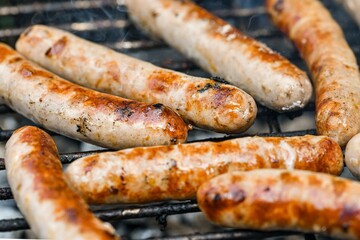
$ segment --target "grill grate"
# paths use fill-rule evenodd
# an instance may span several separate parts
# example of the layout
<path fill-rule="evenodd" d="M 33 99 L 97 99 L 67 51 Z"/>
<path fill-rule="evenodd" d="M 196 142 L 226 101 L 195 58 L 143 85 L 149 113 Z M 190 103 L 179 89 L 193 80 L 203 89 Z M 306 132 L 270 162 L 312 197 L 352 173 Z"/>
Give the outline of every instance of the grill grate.
<path fill-rule="evenodd" d="M 93 1 L 78 0 L 53 2 L 49 0 L 41 0 L 31 4 L 26 4 L 20 0 L 0 3 L 0 41 L 5 42 L 13 46 L 20 33 L 28 26 L 35 24 L 45 24 L 55 26 L 73 32 L 82 37 L 98 42 L 121 52 L 150 61 L 159 66 L 206 77 L 210 76 L 161 42 L 150 39 L 134 27 L 128 19 L 125 8 L 120 0 Z M 197 0 L 198 3 L 231 23 L 249 35 L 258 39 L 279 52 L 301 68 L 305 70 L 305 65 L 292 45 L 281 33 L 274 28 L 268 19 L 262 6 L 264 0 L 227 0 L 221 1 Z M 316 133 L 312 120 L 308 120 L 305 125 L 299 123 L 300 129 L 288 130 L 288 125 L 296 125 L 306 116 L 313 116 L 314 112 L 314 102 L 301 111 L 290 113 L 277 113 L 259 105 L 256 127 L 250 129 L 243 134 L 233 135 L 217 135 L 196 129 L 189 133 L 189 141 L 200 141 L 209 140 L 218 141 L 241 136 L 296 136 Z M 94 210 L 95 214 L 103 220 L 115 222 L 120 220 L 155 217 L 162 228 L 166 228 L 166 216 L 171 215 L 199 212 L 196 201 L 182 201 L 145 204 L 134 206 L 113 206 L 109 208 Z M 295 235 L 307 240 L 314 239 L 325 239 L 316 235 L 293 232 L 261 232 L 255 231 L 233 230 L 218 228 L 216 232 L 198 233 L 196 228 L 191 235 L 172 237 L 165 236 L 161 239 L 261 239 Z M 359 29 L 343 9 L 333 1 L 324 1 L 325 4 L 342 27 L 349 43 L 359 60 L 360 54 Z M 0 220 L 0 232 L 20 230 L 29 228 L 26 222 L 23 218 Z M 82 152 L 66 153 L 60 153 L 61 163 L 67 164 L 80 157 L 99 152 L 104 150 Z M 8 187 L 0 187 L 0 200 L 13 201 L 11 192 Z M 23 118 L 4 105 L 0 105 L 0 118 L 10 115 Z M 0 142 L 6 142 L 15 129 L 0 129 Z M 0 171 L 5 172 L 4 159 L 0 157 Z"/>

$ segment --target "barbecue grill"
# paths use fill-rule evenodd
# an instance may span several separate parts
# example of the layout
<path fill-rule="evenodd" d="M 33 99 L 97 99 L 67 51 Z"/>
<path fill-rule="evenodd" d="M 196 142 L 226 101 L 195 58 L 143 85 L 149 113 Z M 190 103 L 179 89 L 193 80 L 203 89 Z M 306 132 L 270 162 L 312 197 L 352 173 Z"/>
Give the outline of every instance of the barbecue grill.
<path fill-rule="evenodd" d="M 45 0 L 38 0 L 32 4 L 22 0 L 11 1 L 4 0 L 0 2 L 0 40 L 13 46 L 20 33 L 27 27 L 33 24 L 43 24 L 53 26 L 70 31 L 81 37 L 103 44 L 116 50 L 151 62 L 159 66 L 164 67 L 194 75 L 206 77 L 211 77 L 161 41 L 151 39 L 145 34 L 135 28 L 128 18 L 126 10 L 121 0 L 70 0 L 55 1 Z M 202 232 L 194 226 L 191 233 L 175 236 L 167 230 L 166 223 L 168 216 L 200 212 L 195 200 L 191 200 L 185 201 L 173 201 L 136 205 L 97 206 L 93 208 L 96 215 L 103 220 L 115 223 L 130 221 L 133 226 L 149 218 L 158 220 L 156 228 L 164 230 L 162 234 L 149 236 L 150 238 L 175 239 L 275 239 L 296 235 L 298 239 L 329 239 L 313 234 L 306 234 L 299 232 L 276 231 L 268 232 L 237 230 L 215 227 L 207 232 Z M 197 3 L 234 25 L 247 34 L 265 43 L 273 49 L 279 52 L 305 71 L 306 67 L 291 43 L 273 26 L 265 13 L 262 0 L 226 0 L 220 1 L 198 0 Z M 295 136 L 316 133 L 314 126 L 314 101 L 301 111 L 289 113 L 277 113 L 259 105 L 258 117 L 253 127 L 243 134 L 231 135 L 226 135 L 195 129 L 189 133 L 189 141 L 202 141 L 209 140 L 218 141 L 241 136 Z M 341 6 L 333 0 L 322 1 L 344 30 L 347 40 L 359 60 L 360 56 L 360 29 Z M 17 127 L 32 123 L 0 103 L 0 142 L 5 143 Z M 81 143 L 64 137 L 60 137 L 64 141 L 70 142 L 76 152 L 69 153 L 69 149 L 59 147 L 62 163 L 67 164 L 80 157 L 105 150 L 80 151 L 79 147 Z M 25 220 L 21 218 L 0 220 L 0 232 L 7 232 L 29 228 Z M 9 187 L 0 186 L 0 201 L 14 201 Z M 16 127 L 6 128 L 5 119 L 16 119 Z M 4 159 L 0 157 L 0 173 L 5 173 Z M 213 77 L 214 80 L 223 81 L 221 78 Z M 54 136 L 58 137 L 55 133 L 50 133 Z M 129 235 L 125 232 L 125 238 Z"/>

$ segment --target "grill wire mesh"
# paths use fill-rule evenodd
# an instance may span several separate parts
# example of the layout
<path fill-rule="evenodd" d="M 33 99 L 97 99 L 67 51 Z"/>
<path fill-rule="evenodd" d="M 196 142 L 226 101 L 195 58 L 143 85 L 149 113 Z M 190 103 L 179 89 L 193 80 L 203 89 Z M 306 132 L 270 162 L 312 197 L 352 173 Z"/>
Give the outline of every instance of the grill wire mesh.
<path fill-rule="evenodd" d="M 62 1 L 39 0 L 33 3 L 22 0 L 12 1 L 1 0 L 0 5 L 0 40 L 13 46 L 20 33 L 28 26 L 35 24 L 45 24 L 61 28 L 72 32 L 81 37 L 103 44 L 116 50 L 151 62 L 159 66 L 176 70 L 199 76 L 210 77 L 209 75 L 162 42 L 150 39 L 143 33 L 135 28 L 128 19 L 127 12 L 121 0 L 86 1 L 82 0 Z M 306 67 L 291 43 L 277 30 L 273 27 L 265 13 L 263 6 L 263 0 L 226 0 L 222 1 L 198 0 L 199 4 L 226 20 L 247 34 L 265 43 L 273 49 L 279 52 L 305 71 Z M 316 133 L 314 126 L 314 105 L 312 101 L 306 108 L 301 111 L 290 113 L 277 113 L 258 105 L 259 109 L 257 119 L 253 127 L 245 133 L 231 136 L 194 129 L 189 134 L 189 141 L 199 141 L 210 140 L 219 141 L 234 137 L 259 135 L 264 136 L 295 136 Z M 167 216 L 189 213 L 200 211 L 195 200 L 183 201 L 154 203 L 130 206 L 126 205 L 106 206 L 97 206 L 94 210 L 95 214 L 103 220 L 114 223 L 129 219 L 134 219 L 133 224 L 140 218 L 155 218 L 158 222 L 158 228 L 166 228 Z M 194 228 L 192 233 L 180 236 L 173 236 L 163 233 L 160 239 L 278 239 L 283 236 L 296 236 L 300 239 L 329 239 L 318 235 L 295 232 L 266 232 L 235 230 L 216 227 L 214 231 L 199 233 L 199 229 Z M 341 6 L 333 1 L 328 0 L 323 2 L 343 28 L 347 39 L 359 62 L 360 54 L 360 32 L 358 27 Z M 21 126 L 33 123 L 14 112 L 4 105 L 0 105 L 0 143 L 4 145 L 15 129 Z M 0 232 L 6 232 L 27 229 L 28 225 L 23 218 L 0 220 Z M 69 152 L 68 148 L 64 149 L 60 148 L 62 164 L 67 164 L 80 157 L 104 150 L 82 151 Z M 11 191 L 7 186 L 0 186 L 0 202 L 13 201 Z M 8 118 L 16 119 L 15 128 L 3 129 Z M 76 141 L 50 133 L 55 137 L 60 137 L 77 147 L 81 144 Z M 0 157 L 0 173 L 5 174 L 4 159 Z M 215 77 L 214 80 L 222 80 Z"/>

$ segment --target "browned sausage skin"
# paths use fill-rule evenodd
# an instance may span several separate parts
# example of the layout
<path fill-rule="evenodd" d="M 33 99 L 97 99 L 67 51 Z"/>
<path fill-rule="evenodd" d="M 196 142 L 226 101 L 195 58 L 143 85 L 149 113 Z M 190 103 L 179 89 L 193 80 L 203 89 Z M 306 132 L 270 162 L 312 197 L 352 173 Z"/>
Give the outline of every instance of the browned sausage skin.
<path fill-rule="evenodd" d="M 257 111 L 256 103 L 252 97 L 243 91 L 232 85 L 218 83 L 213 80 L 191 76 L 178 72 L 158 67 L 150 63 L 134 58 L 80 38 L 68 32 L 48 26 L 36 25 L 25 30 L 16 43 L 16 49 L 28 58 L 38 63 L 48 69 L 78 84 L 123 97 L 149 103 L 161 103 L 178 112 L 184 120 L 196 126 L 220 132 L 233 133 L 243 132 L 250 127 L 255 119 Z"/>
<path fill-rule="evenodd" d="M 315 86 L 316 94 L 316 124 L 317 130 L 320 135 L 326 135 L 331 137 L 344 147 L 350 138 L 360 131 L 360 80 L 359 69 L 354 55 L 347 43 L 341 29 L 324 6 L 317 0 L 304 0 L 300 1 L 292 0 L 267 0 L 266 3 L 267 10 L 271 16 L 274 23 L 294 42 L 307 64 L 312 74 Z"/>
<path fill-rule="evenodd" d="M 65 173 L 71 185 L 87 202 L 96 204 L 125 202 L 132 203 L 158 201 L 172 199 L 180 200 L 194 198 L 196 191 L 201 184 L 215 176 L 226 172 L 238 170 L 249 170 L 259 168 L 270 168 L 303 169 L 339 175 L 343 167 L 343 157 L 339 145 L 328 137 L 307 135 L 309 136 L 283 138 L 277 137 L 272 138 L 254 137 L 239 138 L 222 142 L 204 142 L 166 146 L 127 149 L 115 152 L 107 152 L 82 158 L 70 164 Z"/>
<path fill-rule="evenodd" d="M 5 161 L 7 172 L 8 181 L 17 204 L 23 214 L 34 232 L 39 238 L 54 239 L 118 239 L 114 234 L 114 230 L 108 223 L 103 223 L 99 220 L 91 213 L 86 204 L 67 184 L 65 180 L 55 143 L 48 134 L 35 127 L 24 127 L 15 131 L 9 140 L 6 145 Z"/>
<path fill-rule="evenodd" d="M 188 0 L 125 0 L 130 16 L 141 28 L 162 39 L 198 64 L 207 71 L 217 76 L 221 76 L 230 83 L 243 89 L 261 103 L 268 107 L 278 111 L 289 111 L 303 108 L 310 99 L 312 92 L 311 82 L 306 74 L 286 59 L 273 51 L 263 44 L 244 34 L 228 23 Z"/>
<path fill-rule="evenodd" d="M 358 198 L 360 191 L 360 183 L 326 174 L 297 170 L 293 171 L 266 169 L 244 172 L 234 172 L 221 175 L 202 185 L 197 192 L 197 198 L 201 211 L 213 222 L 223 226 L 248 229 L 267 230 L 297 230 L 305 232 L 316 232 L 344 239 L 360 239 L 360 205 Z"/>
<path fill-rule="evenodd" d="M 22 56 L 5 44 L 0 44 L 0 93 L 6 104 L 14 110 L 48 129 L 61 134 L 108 148 L 119 149 L 129 147 L 180 143 L 186 140 L 188 128 L 179 115 L 170 109 L 160 104 L 149 105 L 144 103 L 126 99 L 88 89 L 69 82 L 29 61 L 25 60 Z"/>

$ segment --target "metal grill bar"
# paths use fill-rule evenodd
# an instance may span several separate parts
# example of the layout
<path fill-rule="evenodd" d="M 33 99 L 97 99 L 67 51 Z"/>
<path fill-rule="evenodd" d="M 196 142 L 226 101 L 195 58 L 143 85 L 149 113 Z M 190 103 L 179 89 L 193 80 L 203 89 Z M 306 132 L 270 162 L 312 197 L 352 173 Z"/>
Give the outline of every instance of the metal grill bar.
<path fill-rule="evenodd" d="M 73 1 L 53 2 L 53 1 L 45 3 L 41 3 L 37 2 L 29 4 L 22 4 L 14 6 L 4 6 L 0 8 L 0 16 L 18 15 L 22 14 L 26 14 L 38 12 L 49 11 L 74 10 L 84 10 L 92 8 L 97 8 L 102 7 L 108 5 L 113 6 L 117 4 L 117 1 L 113 0 L 109 0 L 103 1 L 94 0 L 90 1 L 83 0 L 81 1 Z"/>
<path fill-rule="evenodd" d="M 79 158 L 87 156 L 94 154 L 100 153 L 106 151 L 110 151 L 108 150 L 99 150 L 95 151 L 80 152 L 74 153 L 61 153 L 60 155 L 60 159 L 63 165 L 64 164 L 68 164 Z M 4 158 L 0 158 L 0 170 L 5 170 L 5 163 Z M 1 196 L 0 199 L 1 201 Z"/>
<path fill-rule="evenodd" d="M 75 31 L 79 32 L 88 31 L 93 31 L 98 29 L 117 28 L 121 29 L 127 27 L 130 23 L 129 21 L 119 19 L 121 20 L 98 20 L 90 22 L 77 22 L 69 24 L 65 24 L 57 25 L 58 28 L 69 31 Z M 18 37 L 21 33 L 25 31 L 26 27 L 24 28 L 16 28 L 10 29 L 0 30 L 0 38 L 11 37 Z"/>
<path fill-rule="evenodd" d="M 190 201 L 184 201 L 186 202 L 170 203 L 164 203 L 160 205 L 154 206 L 148 206 L 130 207 L 123 209 L 118 209 L 104 210 L 94 211 L 95 215 L 104 221 L 117 221 L 127 219 L 141 218 L 154 217 L 159 217 L 165 215 L 171 215 L 187 213 L 196 212 L 200 211 L 196 202 Z M 9 231 L 24 230 L 30 228 L 25 219 L 21 218 L 15 218 L 17 219 L 0 220 L 0 232 Z"/>
<path fill-rule="evenodd" d="M 168 237 L 160 238 L 163 240 L 206 240 L 211 239 L 215 240 L 234 239 L 245 239 L 243 240 L 261 239 L 282 237 L 287 236 L 285 237 L 300 235 L 302 234 L 296 232 L 282 231 L 263 232 L 257 231 L 244 231 L 234 230 L 232 231 L 227 231 L 219 233 L 220 232 L 208 233 L 201 233 L 182 236 Z M 155 238 L 149 238 L 152 239 L 157 239 Z M 312 238 L 315 239 L 317 238 Z"/>

